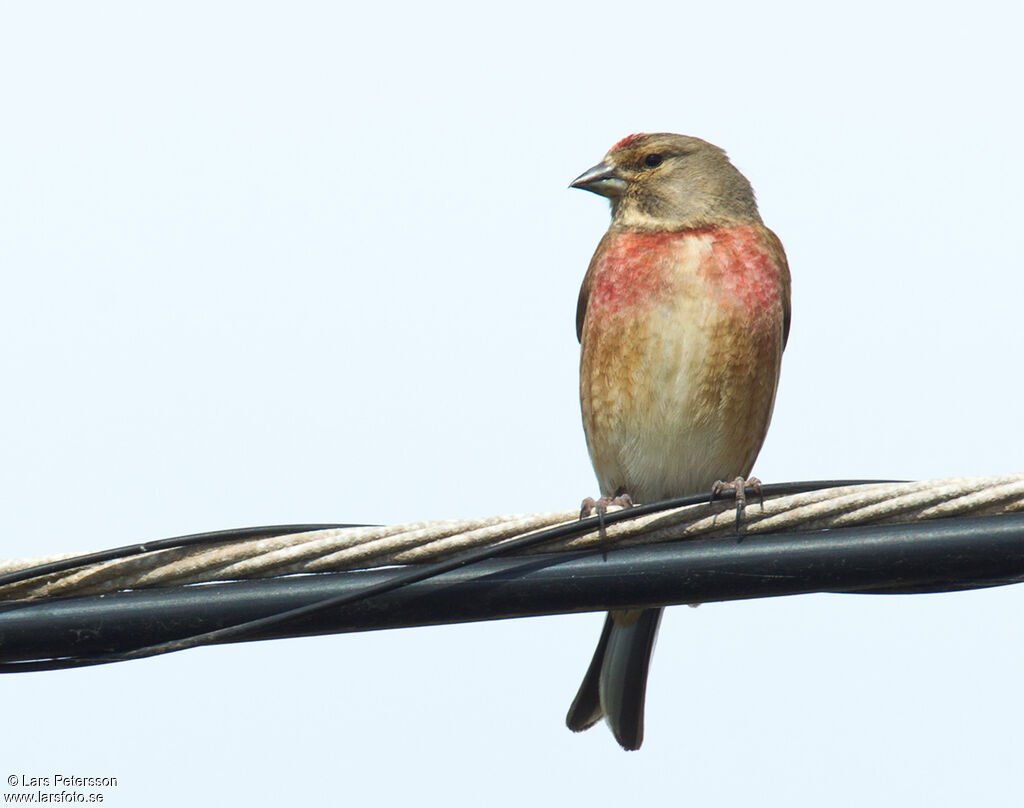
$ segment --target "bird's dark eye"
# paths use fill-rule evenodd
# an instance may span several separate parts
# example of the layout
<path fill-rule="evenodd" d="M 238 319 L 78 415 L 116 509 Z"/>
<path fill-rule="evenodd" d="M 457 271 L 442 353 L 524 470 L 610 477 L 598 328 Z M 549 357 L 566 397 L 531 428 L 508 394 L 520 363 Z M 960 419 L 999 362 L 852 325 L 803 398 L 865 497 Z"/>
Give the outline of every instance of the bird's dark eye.
<path fill-rule="evenodd" d="M 663 158 L 661 154 L 655 154 L 648 154 L 644 159 L 644 166 L 648 168 L 656 168 L 663 162 Z"/>

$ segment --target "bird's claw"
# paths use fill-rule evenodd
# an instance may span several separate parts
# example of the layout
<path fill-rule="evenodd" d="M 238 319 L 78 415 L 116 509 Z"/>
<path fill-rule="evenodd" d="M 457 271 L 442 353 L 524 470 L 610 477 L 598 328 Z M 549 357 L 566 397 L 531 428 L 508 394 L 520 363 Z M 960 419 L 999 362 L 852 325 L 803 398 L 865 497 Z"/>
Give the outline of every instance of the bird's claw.
<path fill-rule="evenodd" d="M 736 503 L 736 529 L 738 534 L 742 535 L 745 531 L 744 519 L 747 501 L 747 489 L 752 490 L 758 497 L 762 510 L 764 506 L 763 490 L 761 481 L 755 477 L 748 478 L 736 477 L 732 482 L 716 481 L 712 486 L 709 504 L 713 503 L 716 497 L 726 492 L 734 492 Z"/>
<path fill-rule="evenodd" d="M 584 519 L 596 514 L 599 521 L 599 537 L 602 542 L 607 540 L 604 518 L 609 506 L 618 506 L 624 508 L 632 507 L 634 503 L 625 490 L 619 489 L 613 497 L 603 496 L 596 501 L 590 497 L 585 498 L 581 503 L 580 520 Z"/>

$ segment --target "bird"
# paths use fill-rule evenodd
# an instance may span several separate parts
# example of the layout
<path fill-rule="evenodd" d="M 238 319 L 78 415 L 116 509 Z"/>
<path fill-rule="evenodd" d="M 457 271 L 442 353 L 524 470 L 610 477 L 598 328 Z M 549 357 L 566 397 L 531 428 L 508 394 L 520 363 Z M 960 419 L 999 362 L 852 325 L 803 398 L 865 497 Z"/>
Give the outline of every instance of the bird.
<path fill-rule="evenodd" d="M 586 442 L 602 496 L 595 505 L 600 513 L 611 503 L 643 503 L 736 486 L 739 503 L 771 420 L 790 323 L 790 274 L 782 242 L 763 224 L 751 184 L 719 147 L 696 137 L 667 133 L 627 135 L 569 186 L 608 198 L 612 219 L 590 262 L 578 298 L 576 325 L 580 346 L 580 400 Z M 616 740 L 627 751 L 641 748 L 647 678 L 662 608 L 628 608 L 608 613 L 594 656 L 565 721 L 577 733 L 606 718 Z"/>

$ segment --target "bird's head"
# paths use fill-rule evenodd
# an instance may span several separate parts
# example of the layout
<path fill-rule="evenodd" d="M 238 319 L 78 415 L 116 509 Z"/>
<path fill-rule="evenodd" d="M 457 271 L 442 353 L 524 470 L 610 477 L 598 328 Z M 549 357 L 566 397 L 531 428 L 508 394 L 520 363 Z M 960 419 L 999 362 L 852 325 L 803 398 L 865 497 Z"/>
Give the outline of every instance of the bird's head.
<path fill-rule="evenodd" d="M 601 162 L 575 179 L 570 185 L 607 197 L 611 201 L 613 225 L 657 232 L 761 221 L 751 184 L 731 163 L 722 149 L 698 138 L 668 133 L 630 135 L 612 147 Z"/>

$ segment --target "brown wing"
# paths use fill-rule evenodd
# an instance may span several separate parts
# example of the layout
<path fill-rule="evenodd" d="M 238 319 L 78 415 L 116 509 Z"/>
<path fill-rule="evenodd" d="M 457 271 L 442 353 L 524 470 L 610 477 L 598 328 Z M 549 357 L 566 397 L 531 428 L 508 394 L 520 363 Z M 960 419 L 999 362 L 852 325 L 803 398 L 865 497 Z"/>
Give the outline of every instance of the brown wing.
<path fill-rule="evenodd" d="M 791 317 L 791 281 L 788 263 L 782 243 L 775 233 L 765 227 L 766 242 L 770 252 L 780 270 L 780 279 L 782 288 L 783 322 L 783 349 L 787 343 L 790 329 Z"/>
<path fill-rule="evenodd" d="M 602 238 L 591 260 L 581 286 L 578 299 L 576 318 L 576 330 L 578 341 L 581 341 L 587 306 L 598 256 L 602 253 L 606 242 L 611 232 L 607 232 Z"/>

